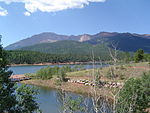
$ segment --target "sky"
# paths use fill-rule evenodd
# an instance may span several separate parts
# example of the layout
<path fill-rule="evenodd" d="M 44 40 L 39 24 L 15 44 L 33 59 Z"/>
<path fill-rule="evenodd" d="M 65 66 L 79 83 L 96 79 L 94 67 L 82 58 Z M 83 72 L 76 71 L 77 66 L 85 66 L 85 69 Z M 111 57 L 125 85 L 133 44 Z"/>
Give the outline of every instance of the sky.
<path fill-rule="evenodd" d="M 33 35 L 38 34 L 44 32 L 54 32 L 59 34 L 70 35 L 77 35 L 86 33 L 87 34 L 95 34 L 103 31 L 110 32 L 127 32 L 143 34 L 150 34 L 150 0 L 0 0 L 0 33 L 2 36 L 2 43 L 4 47 L 17 41 L 24 39 Z"/>

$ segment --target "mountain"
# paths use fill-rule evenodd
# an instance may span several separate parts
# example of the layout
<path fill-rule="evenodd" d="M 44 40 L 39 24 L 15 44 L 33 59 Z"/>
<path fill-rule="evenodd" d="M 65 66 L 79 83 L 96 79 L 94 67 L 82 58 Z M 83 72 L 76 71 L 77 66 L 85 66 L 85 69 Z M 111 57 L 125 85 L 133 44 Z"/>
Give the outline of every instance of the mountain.
<path fill-rule="evenodd" d="M 79 51 L 79 50 L 84 53 L 83 51 L 88 50 L 85 46 L 96 46 L 101 44 L 106 45 L 110 47 L 112 47 L 112 45 L 114 45 L 118 48 L 117 49 L 124 51 L 133 52 L 137 50 L 138 49 L 143 49 L 145 52 L 150 53 L 150 35 L 148 34 L 143 34 L 127 33 L 109 32 L 101 32 L 93 35 L 85 34 L 76 36 L 72 35 L 68 36 L 69 35 L 60 35 L 53 33 L 48 32 L 46 33 L 42 33 L 20 41 L 10 45 L 5 48 L 7 50 L 21 49 L 26 50 L 40 51 L 43 52 L 54 53 L 59 51 L 60 52 L 64 51 L 62 52 L 71 51 L 69 52 Z"/>
<path fill-rule="evenodd" d="M 44 43 L 51 43 L 62 40 L 70 40 L 81 41 L 79 42 L 85 41 L 90 39 L 90 35 L 85 34 L 83 35 L 74 36 L 74 35 L 69 36 L 65 35 L 61 35 L 54 33 L 50 32 L 47 32 L 39 34 L 33 36 L 19 41 L 6 47 L 5 49 L 8 50 L 12 50 L 19 49 L 23 47 L 30 46 L 37 44 Z"/>
<path fill-rule="evenodd" d="M 85 41 L 91 44 L 97 44 L 104 43 L 108 45 L 110 47 L 114 46 L 114 44 L 117 48 L 118 49 L 124 51 L 134 52 L 138 49 L 142 49 L 146 52 L 150 53 L 150 35 L 144 35 L 146 34 L 142 35 L 137 34 L 125 33 L 119 33 L 115 32 L 111 33 L 107 32 L 102 32 L 92 36 L 91 40 Z"/>
<path fill-rule="evenodd" d="M 96 54 L 94 55 L 107 54 L 108 54 L 107 48 L 108 50 L 107 46 L 100 44 L 94 45 L 87 43 L 83 43 L 78 41 L 66 40 L 61 40 L 63 41 L 59 41 L 52 43 L 45 43 L 37 44 L 35 45 L 22 48 L 20 49 L 23 50 L 38 51 L 46 53 L 57 54 L 70 54 L 85 55 L 92 55 L 92 51 Z"/>

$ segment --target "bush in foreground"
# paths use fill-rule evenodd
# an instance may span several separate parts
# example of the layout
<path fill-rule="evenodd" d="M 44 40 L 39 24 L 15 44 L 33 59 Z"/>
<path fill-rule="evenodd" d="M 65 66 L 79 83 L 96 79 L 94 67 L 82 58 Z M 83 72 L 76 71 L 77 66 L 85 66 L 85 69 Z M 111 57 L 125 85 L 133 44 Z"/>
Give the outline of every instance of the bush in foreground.
<path fill-rule="evenodd" d="M 120 113 L 149 113 L 145 111 L 147 110 L 145 109 L 150 108 L 150 71 L 148 74 L 144 73 L 141 78 L 130 78 L 125 84 L 125 85 L 121 91 L 119 95 L 119 99 L 117 107 L 117 112 Z"/>

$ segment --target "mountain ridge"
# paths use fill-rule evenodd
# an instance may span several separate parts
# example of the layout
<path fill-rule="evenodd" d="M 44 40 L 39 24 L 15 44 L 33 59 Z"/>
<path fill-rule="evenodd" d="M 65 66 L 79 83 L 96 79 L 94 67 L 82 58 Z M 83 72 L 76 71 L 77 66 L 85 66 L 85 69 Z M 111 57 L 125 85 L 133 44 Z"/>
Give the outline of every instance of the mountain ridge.
<path fill-rule="evenodd" d="M 74 36 L 76 35 L 62 35 L 51 32 L 42 32 L 44 33 L 37 34 L 22 40 L 18 41 L 15 43 L 11 44 L 4 48 L 7 50 L 13 50 L 28 46 L 31 46 L 36 44 L 45 43 L 51 43 L 62 40 L 73 40 L 82 42 L 81 41 L 86 39 L 79 40 L 82 38 L 82 37 L 86 35 L 87 34 L 80 35 Z M 86 38 L 85 36 L 84 38 Z"/>
<path fill-rule="evenodd" d="M 150 53 L 150 34 L 145 34 L 127 33 L 109 32 L 102 32 L 92 35 L 88 34 L 76 35 L 60 35 L 55 33 L 49 32 L 45 32 L 40 34 L 34 35 L 33 36 L 10 45 L 5 48 L 7 50 L 12 50 L 24 48 L 29 47 L 33 47 L 35 44 L 35 46 L 39 44 L 48 43 L 54 43 L 60 41 L 70 40 L 79 42 L 84 43 L 88 43 L 93 45 L 100 44 L 105 44 L 109 46 L 110 47 L 112 47 L 111 44 L 118 44 L 118 49 L 123 50 L 121 51 L 126 51 L 133 52 L 137 50 L 137 49 L 141 49 L 145 50 L 145 51 Z M 60 45 L 62 44 L 60 43 L 59 43 Z M 31 49 L 32 51 L 32 48 Z"/>

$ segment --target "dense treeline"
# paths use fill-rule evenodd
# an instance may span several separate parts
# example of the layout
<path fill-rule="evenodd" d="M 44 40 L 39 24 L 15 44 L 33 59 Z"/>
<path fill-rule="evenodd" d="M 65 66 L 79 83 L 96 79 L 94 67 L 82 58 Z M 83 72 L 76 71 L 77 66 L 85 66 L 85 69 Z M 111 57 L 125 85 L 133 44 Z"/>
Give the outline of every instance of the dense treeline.
<path fill-rule="evenodd" d="M 83 55 L 63 54 L 49 54 L 37 52 L 29 51 L 8 51 L 7 53 L 9 54 L 7 55 L 9 60 L 11 64 L 29 64 L 44 63 L 48 63 L 46 62 L 53 63 L 59 63 L 74 62 L 84 62 L 91 61 L 91 57 L 86 55 L 85 56 Z M 105 60 L 110 58 L 104 58 L 106 59 L 102 59 Z"/>
<path fill-rule="evenodd" d="M 110 56 L 110 49 L 113 54 L 114 52 L 114 50 L 109 48 L 105 45 L 101 44 L 94 45 L 88 44 L 87 43 L 81 44 L 80 42 L 72 41 L 63 41 L 59 42 L 59 40 L 57 43 L 47 44 L 41 44 L 31 47 L 24 48 L 24 50 L 22 50 L 8 51 L 8 59 L 9 59 L 11 64 L 26 64 L 45 63 L 56 63 L 81 62 L 86 62 L 93 61 L 93 54 L 94 56 L 94 60 L 97 61 L 107 61 L 112 59 Z M 117 55 L 119 59 L 124 59 L 126 55 L 125 54 L 124 52 L 118 51 L 117 50 Z M 131 56 L 130 54 L 129 52 L 129 56 Z"/>
<path fill-rule="evenodd" d="M 37 52 L 29 51 L 22 51 L 16 50 L 18 51 L 7 51 L 8 55 L 7 56 L 11 64 L 29 64 L 44 63 L 48 63 L 46 62 L 53 63 L 59 63 L 76 62 L 85 62 L 92 61 L 92 59 L 91 55 L 86 55 L 64 54 L 50 54 Z M 99 61 L 99 59 L 104 60 L 108 60 L 111 58 L 108 55 L 104 56 L 102 54 L 101 58 L 100 56 L 95 56 L 95 60 Z"/>
<path fill-rule="evenodd" d="M 14 50 L 16 51 L 7 51 L 7 55 L 8 59 L 11 64 L 29 64 L 46 63 L 60 63 L 77 62 L 88 62 L 93 60 L 92 55 L 91 53 L 91 55 L 73 54 L 51 54 L 38 52 L 30 51 Z M 144 53 L 144 51 L 142 50 L 137 50 L 137 52 L 135 53 L 130 53 L 126 52 L 126 53 L 123 52 L 119 52 L 118 55 L 118 59 L 120 59 L 122 61 L 129 62 L 133 61 L 137 62 L 142 61 L 149 61 L 150 63 L 150 54 Z M 110 61 L 111 59 L 110 54 L 108 53 L 106 54 L 98 54 L 100 55 L 94 54 L 94 60 L 97 61 Z"/>

